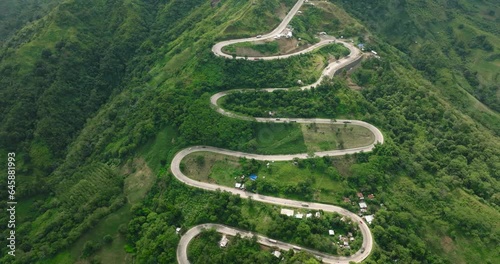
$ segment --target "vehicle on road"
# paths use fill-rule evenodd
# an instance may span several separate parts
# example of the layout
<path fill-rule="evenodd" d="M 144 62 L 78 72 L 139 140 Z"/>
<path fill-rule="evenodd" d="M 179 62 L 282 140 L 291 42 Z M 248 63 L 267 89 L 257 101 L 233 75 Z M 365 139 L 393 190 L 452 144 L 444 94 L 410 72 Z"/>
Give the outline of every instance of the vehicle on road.
<path fill-rule="evenodd" d="M 202 149 L 179 152 L 173 159 L 170 167 L 173 175 L 186 184 L 190 186 L 211 191 L 223 189 L 241 197 L 275 205 L 298 208 L 317 209 L 316 204 L 303 201 L 291 200 L 255 194 L 246 190 L 239 190 L 234 188 L 230 188 L 211 183 L 200 182 L 188 178 L 182 172 L 180 168 L 181 162 L 184 157 L 190 153 L 198 151 L 207 151 L 227 155 L 250 158 L 255 158 L 259 160 L 278 161 L 292 160 L 296 157 L 302 159 L 306 158 L 307 153 L 291 154 L 287 154 L 272 156 L 246 153 L 227 150 L 207 146 Z M 368 224 L 363 225 L 363 221 L 359 217 L 347 210 L 336 206 L 321 203 L 321 207 L 327 212 L 337 212 L 347 217 L 351 217 L 352 221 L 360 221 L 358 228 L 362 231 L 363 237 L 363 252 L 354 254 L 349 257 L 341 256 L 332 256 L 324 253 L 321 258 L 327 263 L 339 263 L 346 264 L 352 261 L 358 262 L 364 260 L 369 254 L 372 248 L 372 236 Z M 301 87 L 300 89 L 305 90 L 316 87 L 320 82 L 334 70 L 340 69 L 342 65 L 350 63 L 354 61 L 358 58 L 358 54 L 353 46 L 346 41 L 324 38 L 316 45 L 321 46 L 332 42 L 342 44 L 350 49 L 352 56 L 338 60 L 334 63 L 326 65 L 327 69 L 321 75 L 317 82 L 313 84 Z M 215 44 L 212 49 L 215 55 L 225 57 L 229 59 L 235 58 L 246 58 L 243 56 L 238 56 L 222 52 L 222 48 L 228 45 L 245 41 L 250 41 L 263 42 L 257 39 L 264 38 L 272 38 L 274 33 L 283 31 L 286 26 L 290 21 L 294 14 L 293 12 L 280 24 L 276 30 L 270 33 L 249 38 L 230 41 L 225 41 Z M 314 152 L 321 156 L 338 156 L 365 151 L 372 151 L 375 144 L 359 148 Z M 309 123 L 319 121 L 325 123 L 338 122 L 327 119 L 315 119 L 317 120 L 303 119 L 290 120 L 284 116 L 283 122 L 277 116 L 268 118 L 258 119 L 255 122 L 295 123 Z M 187 246 L 189 242 L 194 236 L 184 236 L 180 239 L 184 239 L 185 243 L 179 243 L 178 252 L 182 253 L 177 255 L 178 263 L 189 263 L 187 256 Z M 278 247 L 282 249 L 292 249 L 296 251 L 309 251 L 308 249 L 281 242 L 265 237 L 260 237 L 259 241 L 268 241 L 268 245 L 272 243 L 272 247 Z M 222 109 L 217 103 L 217 99 L 229 93 L 222 92 L 216 94 L 211 97 L 211 102 L 215 107 L 216 111 L 223 115 L 235 118 L 242 118 Z M 377 128 L 371 125 L 361 121 L 352 121 L 369 129 L 375 136 L 377 142 L 383 143 L 383 136 Z M 274 60 L 308 52 L 313 49 L 307 50 L 285 55 L 267 57 L 249 58 L 252 60 Z M 293 10 L 297 11 L 305 0 L 298 0 L 296 5 Z M 351 121 L 342 121 L 345 123 L 351 123 Z M 268 88 L 270 92 L 275 89 Z M 226 229 L 231 229 L 230 227 L 223 227 Z M 215 226 L 218 224 L 207 224 Z M 237 233 L 238 231 L 233 229 Z"/>

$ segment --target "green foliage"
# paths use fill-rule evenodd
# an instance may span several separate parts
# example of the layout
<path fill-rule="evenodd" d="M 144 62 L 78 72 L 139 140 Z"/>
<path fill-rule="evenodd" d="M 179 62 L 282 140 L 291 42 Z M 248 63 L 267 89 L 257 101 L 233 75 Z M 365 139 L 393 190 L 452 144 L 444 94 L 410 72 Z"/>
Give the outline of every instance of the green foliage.
<path fill-rule="evenodd" d="M 369 110 L 369 104 L 357 93 L 353 91 L 343 82 L 335 79 L 334 81 L 325 83 L 313 89 L 304 91 L 288 91 L 278 90 L 271 92 L 244 92 L 232 93 L 228 95 L 221 100 L 221 107 L 228 110 L 245 114 L 250 116 L 261 117 L 269 117 L 269 111 L 274 112 L 276 117 L 306 117 L 304 118 L 319 117 L 336 118 L 347 117 L 362 118 Z"/>
<path fill-rule="evenodd" d="M 200 61 L 195 70 L 200 72 L 195 75 L 193 82 L 194 89 L 201 89 L 201 92 L 211 92 L 225 90 L 228 88 L 256 88 L 279 87 L 289 87 L 296 86 L 298 79 L 305 83 L 311 83 L 319 77 L 321 71 L 312 71 L 311 68 L 315 66 L 315 54 L 298 55 L 283 60 L 261 61 L 251 61 L 239 59 L 235 60 L 229 60 L 224 58 L 216 57 L 207 52 Z M 338 51 L 339 53 L 344 51 Z"/>
<path fill-rule="evenodd" d="M 204 144 L 216 146 L 227 146 L 228 143 L 230 148 L 236 148 L 240 142 L 245 142 L 250 140 L 252 135 L 251 124 L 250 122 L 243 122 L 235 119 L 227 118 L 221 118 L 221 116 L 210 107 L 208 94 L 204 94 L 198 101 L 192 103 L 185 114 L 182 117 L 182 123 L 179 128 L 180 133 L 184 141 L 189 145 L 199 145 Z"/>
<path fill-rule="evenodd" d="M 293 18 L 290 24 L 294 29 L 294 36 L 299 37 L 311 43 L 314 43 L 318 41 L 317 37 L 319 32 L 325 32 L 329 35 L 338 37 L 342 36 L 347 37 L 352 37 L 357 36 L 366 32 L 363 26 L 358 22 L 347 16 L 337 9 L 338 7 L 325 3 L 314 3 L 314 6 L 306 4 L 302 7 L 303 13 L 298 15 Z"/>
<path fill-rule="evenodd" d="M 267 263 L 271 264 L 276 263 L 318 263 L 314 256 L 304 252 L 296 253 L 292 251 L 288 252 L 283 252 L 281 257 L 277 258 L 271 254 L 272 252 L 268 250 L 263 251 L 254 238 L 243 238 L 239 235 L 232 237 L 226 249 L 219 248 L 218 243 L 222 236 L 214 230 L 208 230 L 203 232 L 189 245 L 188 252 L 191 263 L 229 263 Z"/>
<path fill-rule="evenodd" d="M 303 135 L 298 125 L 294 124 L 256 123 L 254 129 L 254 138 L 247 142 L 244 149 L 247 151 L 265 154 L 297 153 L 301 153 L 305 152 L 307 148 L 304 142 Z"/>
<path fill-rule="evenodd" d="M 147 156 L 163 147 L 162 158 L 148 158 L 158 172 L 165 171 L 175 151 L 191 144 L 209 144 L 234 149 L 259 148 L 257 125 L 221 117 L 208 108 L 208 94 L 234 88 L 295 87 L 298 79 L 311 84 L 320 74 L 316 68 L 319 54 L 269 62 L 221 59 L 209 54 L 214 40 L 239 36 L 255 36 L 278 24 L 279 1 L 222 1 L 212 8 L 209 1 L 65 1 L 49 14 L 20 30 L 0 52 L 0 155 L 14 150 L 18 154 L 19 198 L 28 205 L 20 210 L 18 263 L 38 263 L 56 255 L 52 262 L 67 260 L 67 254 L 62 251 L 106 216 L 124 205 L 123 180 L 116 170 L 143 146 L 152 142 L 158 132 L 170 127 L 174 136 L 155 141 L 159 146 L 144 148 Z M 498 217 L 500 156 L 498 114 L 475 101 L 470 93 L 493 109 L 498 109 L 498 26 L 494 16 L 499 13 L 494 1 L 430 1 L 336 1 L 360 19 L 376 36 L 366 33 L 357 21 L 340 11 L 326 20 L 322 10 L 305 9 L 303 20 L 294 21 L 296 30 L 311 35 L 323 30 L 331 34 L 363 34 L 360 38 L 381 55 L 381 60 L 368 60 L 352 78 L 364 88 L 360 93 L 339 89 L 349 100 L 339 99 L 346 109 L 339 109 L 333 94 L 328 103 L 337 110 L 326 114 L 362 115 L 384 132 L 387 141 L 372 153 L 353 156 L 356 165 L 340 162 L 339 175 L 348 179 L 349 189 L 374 192 L 387 209 L 376 213 L 373 231 L 379 248 L 366 263 L 411 262 L 444 263 L 495 263 L 499 260 L 493 245 L 499 245 Z M 264 219 L 280 217 L 272 208 L 225 194 L 191 189 L 172 179 L 160 179 L 144 203 L 133 209 L 133 219 L 122 231 L 128 230 L 130 252 L 138 263 L 175 262 L 176 226 L 187 227 L 206 222 L 218 222 L 268 234 Z M 0 23 L 5 36 L 22 25 L 34 8 L 22 3 L 27 13 L 18 13 L 19 21 L 0 7 L 2 17 L 18 25 Z M 305 102 L 303 108 L 324 100 L 313 96 Z M 325 240 L 317 238 L 293 238 L 305 243 Z M 11 263 L 3 246 L 1 263 Z M 271 151 L 275 142 L 271 141 L 261 145 Z M 290 259 L 306 262 L 299 253 Z M 100 241 L 107 231 L 88 241 Z M 307 233 L 308 228 L 301 224 L 299 233 Z M 306 23 L 317 25 L 323 29 L 306 27 Z M 299 113 L 305 109 L 291 109 L 289 113 Z M 284 5 L 290 7 L 295 1 L 287 0 Z M 0 196 L 5 197 L 5 188 L 0 188 Z M 290 147 L 294 140 L 281 144 Z M 6 223 L 4 213 L 0 221 Z"/>
<path fill-rule="evenodd" d="M 236 54 L 236 48 L 241 47 L 250 48 L 261 53 L 262 54 L 270 55 L 274 54 L 278 54 L 279 50 L 279 46 L 277 42 L 275 41 L 270 41 L 272 42 L 267 42 L 258 44 L 248 43 L 247 42 L 230 45 L 224 48 L 224 51 L 230 54 Z"/>
<path fill-rule="evenodd" d="M 2 46 L 18 30 L 27 25 L 32 22 L 41 18 L 45 15 L 59 3 L 62 1 L 58 0 L 46 0 L 42 1 L 32 0 L 19 1 L 15 0 L 5 0 L 0 3 L 0 46 Z"/>
<path fill-rule="evenodd" d="M 412 1 L 391 1 L 387 3 L 380 1 L 352 1 L 337 0 L 340 4 L 355 15 L 382 38 L 396 47 L 406 55 L 413 66 L 425 74 L 433 83 L 442 88 L 443 95 L 463 105 L 461 109 L 487 126 L 492 122 L 499 122 L 498 114 L 500 103 L 498 80 L 499 65 L 498 59 L 486 60 L 490 57 L 494 58 L 494 52 L 498 53 L 500 37 L 496 20 L 485 15 L 489 9 L 495 14 L 497 4 L 493 1 L 472 1 L 468 2 L 443 0 L 424 1 L 424 3 Z M 473 112 L 484 111 L 483 107 L 478 107 L 476 102 L 464 94 L 469 93 L 495 111 L 493 119 L 475 114 Z"/>
<path fill-rule="evenodd" d="M 269 251 L 260 251 L 260 245 L 254 240 L 250 238 L 243 238 L 238 235 L 235 237 L 230 239 L 227 249 L 219 249 L 219 242 L 222 236 L 214 230 L 209 230 L 204 232 L 203 232 L 189 245 L 188 252 L 188 256 L 191 263 L 207 264 L 212 263 L 275 263 L 279 263 L 279 259 L 275 258 Z"/>

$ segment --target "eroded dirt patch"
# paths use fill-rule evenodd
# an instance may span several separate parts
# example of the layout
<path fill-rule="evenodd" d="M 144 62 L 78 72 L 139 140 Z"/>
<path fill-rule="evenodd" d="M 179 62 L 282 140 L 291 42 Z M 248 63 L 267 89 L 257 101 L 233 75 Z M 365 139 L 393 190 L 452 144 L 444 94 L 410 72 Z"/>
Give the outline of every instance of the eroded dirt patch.
<path fill-rule="evenodd" d="M 155 181 L 155 177 L 151 169 L 147 165 L 147 164 L 143 158 L 136 158 L 126 164 L 121 170 L 121 174 L 127 175 L 124 184 L 124 190 L 128 200 L 132 204 L 136 203 L 143 199 L 154 183 Z"/>

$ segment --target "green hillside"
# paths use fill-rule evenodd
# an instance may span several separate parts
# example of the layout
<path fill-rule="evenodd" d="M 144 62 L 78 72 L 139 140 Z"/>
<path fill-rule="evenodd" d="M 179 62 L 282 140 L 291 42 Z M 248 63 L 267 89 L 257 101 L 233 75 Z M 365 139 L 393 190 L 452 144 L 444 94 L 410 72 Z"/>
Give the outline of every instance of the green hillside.
<path fill-rule="evenodd" d="M 32 23 L 42 18 L 55 7 L 58 3 L 63 2 L 60 0 L 4 0 L 0 2 L 0 46 L 6 44 L 17 31 L 23 28 L 28 24 Z M 29 34 L 29 31 L 24 30 L 16 35 Z M 11 41 L 8 45 L 15 45 L 15 41 Z"/>
<path fill-rule="evenodd" d="M 466 113 L 494 131 L 498 135 L 500 131 L 500 85 L 500 32 L 498 28 L 500 21 L 500 8 L 496 0 L 472 1 L 433 0 L 419 1 L 408 0 L 402 1 L 351 1 L 333 0 L 365 24 L 372 32 L 401 51 L 401 57 L 407 60 L 438 88 L 441 96 L 455 103 L 463 113 Z"/>
<path fill-rule="evenodd" d="M 60 1 L 3 1 L 0 5 L 0 43 L 7 40 L 0 52 L 0 170 L 6 171 L 7 152 L 16 152 L 17 245 L 15 258 L 8 255 L 2 243 L 0 263 L 110 263 L 113 259 L 123 263 L 174 263 L 179 236 L 175 232 L 176 226 L 186 230 L 198 224 L 215 222 L 254 231 L 281 224 L 278 217 L 268 217 L 276 207 L 218 192 L 210 192 L 188 187 L 175 179 L 168 169 L 176 151 L 195 145 L 205 145 L 241 151 L 287 154 L 292 144 L 283 140 L 287 133 L 303 137 L 300 127 L 281 124 L 267 125 L 221 116 L 210 107 L 209 97 L 216 92 L 237 88 L 292 87 L 300 80 L 310 84 L 319 76 L 323 58 L 316 54 L 271 61 L 231 60 L 213 56 L 211 48 L 217 41 L 263 34 L 273 29 L 296 2 L 292 0 L 191 0 L 64 0 Z M 227 98 L 225 104 L 244 113 L 261 115 L 263 109 L 274 105 L 292 117 L 359 118 L 376 126 L 383 132 L 386 141 L 373 152 L 329 159 L 314 159 L 303 163 L 311 172 L 329 171 L 346 190 L 342 195 L 353 197 L 357 191 L 376 194 L 377 210 L 371 228 L 376 244 L 375 249 L 365 263 L 498 263 L 500 238 L 500 90 L 500 33 L 498 29 L 500 9 L 495 0 L 357 1 L 332 0 L 305 7 L 303 14 L 311 16 L 294 19 L 292 23 L 304 38 L 311 38 L 316 32 L 327 31 L 334 35 L 342 34 L 378 52 L 381 58 L 368 58 L 354 71 L 342 74 L 312 92 L 275 93 L 266 97 L 257 92 Z M 242 241 L 250 250 L 256 259 L 261 254 L 252 242 Z M 0 197 L 7 197 L 6 181 L 0 181 Z M 316 261 L 305 255 L 295 255 L 304 263 Z M 7 214 L 0 214 L 0 223 L 7 223 Z M 218 248 L 206 247 L 213 254 L 220 253 Z M 310 109 L 292 108 L 291 103 Z M 262 134 L 274 134 L 262 141 Z M 202 246 L 194 243 L 196 254 Z M 1 229 L 2 238 L 9 230 Z"/>

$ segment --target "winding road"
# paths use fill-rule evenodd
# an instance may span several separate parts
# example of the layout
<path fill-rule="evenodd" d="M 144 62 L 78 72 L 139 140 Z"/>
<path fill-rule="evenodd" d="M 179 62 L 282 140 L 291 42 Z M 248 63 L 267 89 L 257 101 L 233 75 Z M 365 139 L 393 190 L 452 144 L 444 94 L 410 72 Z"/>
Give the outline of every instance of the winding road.
<path fill-rule="evenodd" d="M 256 201 L 282 206 L 298 208 L 306 208 L 310 210 L 322 210 L 326 212 L 335 212 L 350 218 L 359 225 L 363 240 L 361 248 L 358 252 L 348 257 L 330 255 L 313 250 L 301 248 L 301 250 L 307 251 L 321 259 L 323 263 L 336 263 L 347 264 L 352 261 L 359 262 L 367 258 L 373 247 L 373 239 L 369 228 L 363 220 L 358 215 L 340 207 L 332 205 L 279 198 L 256 194 L 233 188 L 210 183 L 200 182 L 192 179 L 183 174 L 180 168 L 181 161 L 188 155 L 195 152 L 209 152 L 264 161 L 289 161 L 296 158 L 305 159 L 311 157 L 306 153 L 282 155 L 262 155 L 235 151 L 207 146 L 195 146 L 181 150 L 176 154 L 171 163 L 170 170 L 177 179 L 190 186 L 212 191 L 220 190 L 229 192 L 242 198 L 250 198 Z M 347 123 L 364 127 L 370 130 L 374 135 L 375 139 L 373 143 L 367 146 L 348 149 L 324 151 L 314 153 L 317 157 L 330 156 L 338 156 L 360 152 L 367 152 L 372 150 L 376 144 L 383 144 L 384 138 L 379 129 L 368 123 L 357 120 L 346 120 L 291 118 L 256 118 L 243 116 L 224 110 L 217 104 L 218 100 L 229 93 L 243 91 L 245 89 L 236 89 L 215 94 L 210 98 L 213 108 L 219 113 L 230 117 L 259 122 L 284 122 L 342 124 Z M 233 236 L 238 233 L 244 236 L 251 236 L 256 235 L 260 244 L 287 250 L 295 246 L 279 241 L 272 242 L 266 237 L 246 231 L 218 224 L 203 224 L 191 228 L 182 236 L 177 249 L 177 259 L 179 263 L 184 264 L 190 263 L 187 256 L 187 248 L 190 241 L 205 229 L 213 228 L 222 233 Z M 280 59 L 305 53 L 332 43 L 341 43 L 350 50 L 350 55 L 330 64 L 324 69 L 320 78 L 314 83 L 300 88 L 304 90 L 319 85 L 324 78 L 332 76 L 337 71 L 362 58 L 362 53 L 350 43 L 325 36 L 321 41 L 306 49 L 295 53 L 277 56 L 258 57 L 265 60 Z M 228 58 L 234 58 L 222 52 L 224 46 L 242 42 L 271 39 L 285 28 L 303 4 L 305 0 L 299 0 L 276 29 L 271 32 L 260 37 L 224 41 L 213 45 L 212 52 L 217 56 L 222 56 Z M 268 88 L 261 90 L 269 92 L 280 89 L 285 90 L 289 88 Z M 247 59 L 254 59 L 253 56 Z"/>

